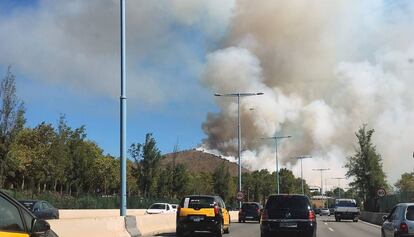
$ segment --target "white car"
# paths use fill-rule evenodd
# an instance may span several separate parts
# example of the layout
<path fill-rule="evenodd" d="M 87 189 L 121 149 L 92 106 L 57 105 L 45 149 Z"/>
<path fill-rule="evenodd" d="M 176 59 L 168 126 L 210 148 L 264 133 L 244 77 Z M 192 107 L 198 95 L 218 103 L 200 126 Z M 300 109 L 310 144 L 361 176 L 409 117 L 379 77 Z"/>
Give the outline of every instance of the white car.
<path fill-rule="evenodd" d="M 145 214 L 161 214 L 170 213 L 174 213 L 176 212 L 172 206 L 171 204 L 165 203 L 154 203 L 146 210 Z"/>

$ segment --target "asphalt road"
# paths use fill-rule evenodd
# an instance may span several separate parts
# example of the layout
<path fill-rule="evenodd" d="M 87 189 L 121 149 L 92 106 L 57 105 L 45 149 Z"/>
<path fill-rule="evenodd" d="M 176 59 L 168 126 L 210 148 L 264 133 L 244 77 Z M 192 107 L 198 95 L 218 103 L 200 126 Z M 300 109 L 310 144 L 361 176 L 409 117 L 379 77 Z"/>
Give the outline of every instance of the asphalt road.
<path fill-rule="evenodd" d="M 355 223 L 350 221 L 335 222 L 334 217 L 321 217 L 317 216 L 318 222 L 317 237 L 380 237 L 380 227 L 366 223 L 362 222 Z M 260 230 L 258 222 L 252 222 L 250 223 L 232 223 L 231 225 L 230 234 L 225 234 L 224 237 L 260 237 Z M 158 236 L 172 237 L 176 234 L 172 233 L 165 234 L 156 235 Z M 206 237 L 211 235 L 200 233 L 193 237 Z"/>

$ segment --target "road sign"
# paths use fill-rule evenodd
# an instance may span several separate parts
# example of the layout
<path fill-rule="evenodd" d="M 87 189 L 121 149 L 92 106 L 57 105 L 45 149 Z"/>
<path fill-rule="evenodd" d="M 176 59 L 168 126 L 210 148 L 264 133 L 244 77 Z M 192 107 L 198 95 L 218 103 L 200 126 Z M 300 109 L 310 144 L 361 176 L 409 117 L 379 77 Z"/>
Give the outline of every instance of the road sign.
<path fill-rule="evenodd" d="M 386 190 L 383 188 L 381 188 L 377 190 L 377 195 L 378 197 L 382 197 L 386 196 Z"/>
<path fill-rule="evenodd" d="M 244 198 L 244 193 L 240 191 L 239 191 L 236 196 L 236 198 L 238 201 L 242 201 Z"/>

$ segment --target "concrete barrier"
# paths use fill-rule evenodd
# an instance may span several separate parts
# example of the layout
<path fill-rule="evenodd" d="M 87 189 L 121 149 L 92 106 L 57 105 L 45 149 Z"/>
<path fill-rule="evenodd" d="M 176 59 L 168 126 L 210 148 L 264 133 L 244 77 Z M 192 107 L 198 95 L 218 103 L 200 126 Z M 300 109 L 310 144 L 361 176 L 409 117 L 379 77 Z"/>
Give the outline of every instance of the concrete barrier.
<path fill-rule="evenodd" d="M 51 220 L 47 221 L 50 223 L 52 230 L 56 232 L 59 237 L 124 237 L 130 237 L 130 235 L 127 231 L 125 227 L 125 222 L 123 217 L 105 217 L 101 218 L 91 218 L 71 219 Z"/>
<path fill-rule="evenodd" d="M 381 218 L 385 215 L 388 215 L 388 213 L 370 212 L 362 211 L 359 217 L 359 219 L 363 220 L 364 221 L 372 224 L 381 225 L 383 224 L 383 219 Z"/>
<path fill-rule="evenodd" d="M 61 237 L 111 237 L 117 237 L 146 236 L 171 232 L 175 232 L 176 224 L 176 214 L 164 214 L 144 215 L 145 210 L 127 210 L 128 216 L 127 218 L 119 217 L 119 210 L 60 210 L 61 218 L 62 219 L 49 221 L 52 229 Z M 238 222 L 238 211 L 230 211 L 231 222 Z"/>
<path fill-rule="evenodd" d="M 92 209 L 76 210 L 60 209 L 59 212 L 60 219 L 73 219 L 90 218 L 94 218 L 113 217 L 117 217 L 121 214 L 120 213 L 119 209 Z M 146 209 L 128 209 L 127 211 L 127 215 L 131 215 L 136 216 L 144 215 Z"/>

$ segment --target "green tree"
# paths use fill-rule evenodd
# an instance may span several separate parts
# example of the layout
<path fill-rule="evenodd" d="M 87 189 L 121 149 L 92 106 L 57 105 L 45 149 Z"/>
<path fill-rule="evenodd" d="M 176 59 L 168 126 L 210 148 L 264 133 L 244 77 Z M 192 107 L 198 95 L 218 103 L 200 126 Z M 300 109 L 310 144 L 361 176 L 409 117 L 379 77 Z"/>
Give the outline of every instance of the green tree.
<path fill-rule="evenodd" d="M 212 175 L 213 181 L 213 185 L 214 193 L 217 194 L 225 200 L 228 200 L 230 195 L 229 189 L 230 189 L 231 176 L 230 175 L 229 168 L 225 166 L 224 162 L 222 162 L 214 171 Z"/>
<path fill-rule="evenodd" d="M 5 76 L 2 80 L 0 84 L 0 131 L 0 188 L 3 188 L 5 183 L 6 177 L 16 177 L 13 168 L 13 162 L 8 154 L 13 138 L 17 135 L 18 131 L 22 129 L 24 125 L 25 120 L 24 115 L 25 110 L 22 102 L 18 99 L 16 92 L 15 77 L 11 70 L 9 66 Z"/>
<path fill-rule="evenodd" d="M 180 164 L 176 165 L 173 171 L 172 190 L 172 197 L 176 197 L 175 198 L 184 196 L 187 192 L 188 188 L 188 184 L 189 176 L 187 169 L 184 165 Z"/>
<path fill-rule="evenodd" d="M 150 197 L 154 195 L 157 190 L 158 170 L 159 170 L 158 166 L 160 162 L 161 158 L 161 153 L 157 147 L 156 142 L 151 133 L 147 133 L 144 145 L 139 143 L 132 144 L 129 150 L 130 157 L 135 161 L 137 168 L 137 180 L 139 180 L 140 188 L 141 193 L 146 197 Z"/>
<path fill-rule="evenodd" d="M 376 199 L 376 190 L 379 188 L 385 188 L 388 186 L 385 180 L 386 176 L 382 168 L 382 160 L 380 154 L 378 154 L 375 147 L 372 142 L 372 138 L 374 131 L 373 129 L 367 130 L 367 126 L 365 123 L 356 134 L 358 141 L 358 146 L 356 149 L 356 154 L 348 159 L 346 166 L 348 170 L 346 175 L 348 178 L 353 177 L 354 181 L 350 183 L 350 186 L 356 189 L 359 197 L 363 200 L 365 210 L 373 211 L 377 210 Z"/>
<path fill-rule="evenodd" d="M 412 173 L 406 173 L 402 174 L 400 179 L 395 183 L 395 187 L 401 192 L 414 192 L 414 172 L 410 172 Z"/>

